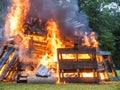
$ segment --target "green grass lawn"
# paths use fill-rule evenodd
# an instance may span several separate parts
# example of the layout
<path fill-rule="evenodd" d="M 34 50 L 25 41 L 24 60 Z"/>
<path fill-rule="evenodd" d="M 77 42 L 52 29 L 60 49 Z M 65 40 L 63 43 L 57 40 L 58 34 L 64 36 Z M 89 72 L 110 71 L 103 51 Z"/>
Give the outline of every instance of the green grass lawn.
<path fill-rule="evenodd" d="M 8 82 L 10 83 L 5 83 L 1 82 L 0 85 L 0 90 L 120 90 L 120 81 L 116 82 L 110 81 L 111 82 L 107 82 L 96 84 L 81 83 L 79 83 L 61 84 L 19 84 Z M 120 78 L 120 70 L 118 71 L 117 72 Z"/>
<path fill-rule="evenodd" d="M 0 86 L 0 90 L 120 90 L 120 82 L 110 82 L 112 83 L 108 83 L 96 84 L 86 84 L 80 83 L 74 84 L 76 83 L 70 84 L 23 84 L 9 83 L 1 83 Z"/>

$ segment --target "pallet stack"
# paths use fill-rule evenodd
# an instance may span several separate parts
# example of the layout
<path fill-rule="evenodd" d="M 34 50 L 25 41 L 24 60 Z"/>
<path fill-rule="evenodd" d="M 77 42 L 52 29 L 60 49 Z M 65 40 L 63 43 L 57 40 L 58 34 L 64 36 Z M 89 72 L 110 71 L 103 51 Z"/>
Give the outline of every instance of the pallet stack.
<path fill-rule="evenodd" d="M 60 82 L 67 82 L 71 83 L 76 82 L 81 82 L 96 83 L 100 81 L 106 80 L 110 80 L 109 75 L 107 68 L 107 65 L 105 63 L 105 59 L 102 57 L 105 56 L 105 54 L 101 54 L 100 52 L 98 53 L 96 49 L 97 48 L 92 48 L 88 47 L 78 46 L 79 47 L 71 48 L 59 48 L 57 49 L 59 69 L 59 78 Z M 109 67 L 111 68 L 109 68 L 112 72 L 113 73 L 113 77 L 117 77 L 117 75 L 115 69 L 114 67 L 113 69 L 113 63 L 111 63 L 110 59 L 111 58 L 107 58 L 109 62 Z M 79 55 L 83 55 L 85 54 L 90 56 L 90 58 L 80 58 Z M 67 55 L 73 55 L 74 57 L 69 56 L 68 58 Z M 97 55 L 99 55 L 103 58 L 97 58 L 100 56 Z M 109 55 L 106 55 L 107 56 L 109 57 Z M 115 79 L 118 80 L 118 79 L 119 78 Z M 88 76 L 85 76 L 86 75 Z"/>

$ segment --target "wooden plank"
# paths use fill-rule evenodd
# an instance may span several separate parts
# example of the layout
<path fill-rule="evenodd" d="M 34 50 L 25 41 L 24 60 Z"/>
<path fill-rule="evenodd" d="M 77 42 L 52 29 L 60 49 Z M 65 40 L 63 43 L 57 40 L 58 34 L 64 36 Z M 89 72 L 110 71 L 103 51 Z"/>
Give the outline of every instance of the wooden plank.
<path fill-rule="evenodd" d="M 43 42 L 33 40 L 34 45 L 35 44 L 38 44 L 47 45 L 47 43 L 43 41 Z"/>
<path fill-rule="evenodd" d="M 76 62 L 72 61 L 74 62 L 70 61 L 72 62 L 59 62 L 59 69 L 84 69 L 91 68 L 89 69 L 93 68 L 97 68 L 97 63 L 93 61 L 86 61 Z"/>
<path fill-rule="evenodd" d="M 16 58 L 14 62 L 11 66 L 8 71 L 5 75 L 4 78 L 8 81 L 12 79 L 13 78 L 12 75 L 13 77 L 15 72 L 17 73 L 17 69 L 16 71 L 18 63 L 18 59 Z M 14 77 L 14 78 L 15 78 L 16 77 Z"/>
<path fill-rule="evenodd" d="M 45 55 L 45 52 L 43 50 L 42 52 L 38 50 L 37 52 L 37 50 L 33 50 L 32 53 L 38 54 L 40 56 Z"/>
<path fill-rule="evenodd" d="M 80 47 L 78 48 L 58 48 L 57 50 L 58 54 L 77 54 L 75 53 L 79 54 L 77 53 L 84 54 L 96 54 L 96 48 L 90 48 L 84 47 Z"/>
<path fill-rule="evenodd" d="M 40 45 L 33 45 L 33 49 L 39 49 L 46 50 L 48 48 L 46 46 Z"/>
<path fill-rule="evenodd" d="M 61 69 L 60 68 L 59 72 L 62 73 L 62 70 L 64 70 L 64 73 L 75 73 L 76 72 L 77 74 L 77 69 Z"/>
<path fill-rule="evenodd" d="M 111 52 L 107 51 L 100 51 L 98 52 L 97 53 L 97 54 L 104 55 L 111 55 Z"/>
<path fill-rule="evenodd" d="M 12 59 L 7 66 L 6 69 L 5 69 L 0 77 L 0 80 L 2 80 L 7 73 L 8 71 L 15 61 L 16 60 L 18 59 L 18 55 L 16 54 L 15 54 Z"/>
<path fill-rule="evenodd" d="M 1 69 L 6 62 L 9 57 L 9 55 L 16 49 L 12 47 L 8 47 L 6 51 L 2 57 L 1 56 L 0 63 L 0 71 Z"/>
<path fill-rule="evenodd" d="M 91 59 L 79 59 L 75 58 L 77 59 L 60 59 L 57 61 L 62 62 L 67 62 L 65 63 L 70 62 L 92 62 L 90 61 L 94 62 L 96 62 Z"/>
<path fill-rule="evenodd" d="M 7 45 L 5 45 L 1 47 L 0 50 L 0 58 L 1 58 L 4 52 L 4 51 L 7 47 Z"/>
<path fill-rule="evenodd" d="M 19 34 L 15 36 L 14 39 L 14 43 L 18 45 L 19 43 L 20 45 L 20 43 L 23 39 Z"/>
<path fill-rule="evenodd" d="M 84 83 L 82 82 L 87 83 L 98 83 L 99 82 L 99 78 L 95 77 L 88 77 L 90 78 L 86 77 L 63 77 L 65 78 L 60 78 L 60 81 L 63 82 L 65 81 L 67 83 L 82 83 L 80 82 Z"/>

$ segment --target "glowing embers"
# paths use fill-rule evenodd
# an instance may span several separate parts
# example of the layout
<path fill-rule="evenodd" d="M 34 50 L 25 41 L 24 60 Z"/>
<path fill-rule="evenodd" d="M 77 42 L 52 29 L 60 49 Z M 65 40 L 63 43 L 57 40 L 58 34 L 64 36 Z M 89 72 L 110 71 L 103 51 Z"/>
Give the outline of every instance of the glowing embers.
<path fill-rule="evenodd" d="M 3 72 L 6 66 L 5 64 L 0 71 L 0 77 Z"/>
<path fill-rule="evenodd" d="M 78 54 L 78 59 L 91 59 L 91 54 Z"/>
<path fill-rule="evenodd" d="M 84 72 L 80 74 L 82 75 L 80 76 L 85 77 L 94 77 L 94 73 L 92 72 Z"/>
<path fill-rule="evenodd" d="M 76 60 L 76 54 L 62 54 L 62 57 L 61 58 L 65 60 L 65 59 L 69 59 Z"/>
<path fill-rule="evenodd" d="M 59 74 L 60 82 L 98 82 L 99 80 L 98 76 L 97 75 L 97 64 L 96 59 L 93 59 L 97 57 L 94 57 L 96 53 L 95 48 L 79 47 L 77 45 L 77 48 L 59 48 L 58 51 L 59 70 L 60 70 Z"/>
<path fill-rule="evenodd" d="M 63 74 L 65 78 L 66 77 L 73 77 L 71 78 L 77 77 L 81 77 L 82 79 L 82 77 L 86 78 L 84 77 L 89 78 L 95 77 L 93 72 L 82 72 L 78 73 L 77 70 L 73 70 L 73 72 L 69 73 L 65 73 Z M 66 71 L 67 70 L 63 71 L 66 72 Z M 75 71 L 77 72 L 74 72 Z"/>
<path fill-rule="evenodd" d="M 73 78 L 78 77 L 78 73 L 76 72 L 72 72 L 68 73 L 64 73 L 64 75 L 63 73 L 64 77 L 69 77 Z M 62 74 L 61 73 L 61 75 L 62 75 Z"/>
<path fill-rule="evenodd" d="M 101 81 L 102 80 L 106 79 L 105 76 L 105 74 L 100 72 L 99 74 L 100 76 Z"/>
<path fill-rule="evenodd" d="M 58 57 L 61 58 L 65 60 L 65 59 L 68 60 L 66 59 L 73 60 L 88 60 L 89 59 L 90 60 L 92 56 L 91 54 L 63 54 L 60 56 Z"/>
<path fill-rule="evenodd" d="M 26 68 L 24 73 L 26 73 L 28 75 L 33 75 L 35 73 L 33 71 L 27 68 Z"/>

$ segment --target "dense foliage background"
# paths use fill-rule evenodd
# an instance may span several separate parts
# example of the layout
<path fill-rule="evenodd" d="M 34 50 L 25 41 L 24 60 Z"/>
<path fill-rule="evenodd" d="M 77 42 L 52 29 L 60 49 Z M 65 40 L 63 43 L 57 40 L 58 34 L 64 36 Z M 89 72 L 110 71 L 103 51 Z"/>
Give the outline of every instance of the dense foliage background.
<path fill-rule="evenodd" d="M 104 50 L 111 51 L 112 53 L 112 57 L 118 69 L 119 68 L 120 70 L 120 10 L 118 13 L 118 8 L 111 9 L 109 8 L 103 8 L 107 5 L 113 2 L 117 3 L 119 7 L 120 5 L 120 0 L 78 0 L 78 4 L 80 8 L 80 11 L 84 11 L 88 16 L 89 22 L 90 27 L 94 30 L 93 31 L 97 32 L 98 36 L 99 45 L 102 50 Z M 0 27 L 2 23 L 3 25 L 4 23 L 3 15 L 4 17 L 6 17 L 2 14 L 6 12 L 8 3 L 9 0 L 0 0 Z"/>
<path fill-rule="evenodd" d="M 90 26 L 93 30 L 93 31 L 97 32 L 98 36 L 99 44 L 100 48 L 103 50 L 111 51 L 112 53 L 112 57 L 118 69 L 119 67 L 120 69 L 120 11 L 117 10 L 120 8 L 120 0 L 78 0 L 78 4 L 80 8 L 80 12 L 81 10 L 84 11 L 88 16 L 89 20 L 89 24 Z M 113 3 L 113 2 L 119 5 L 118 6 L 118 7 L 114 8 L 106 7 L 105 9 L 105 6 L 111 4 L 109 3 Z"/>

